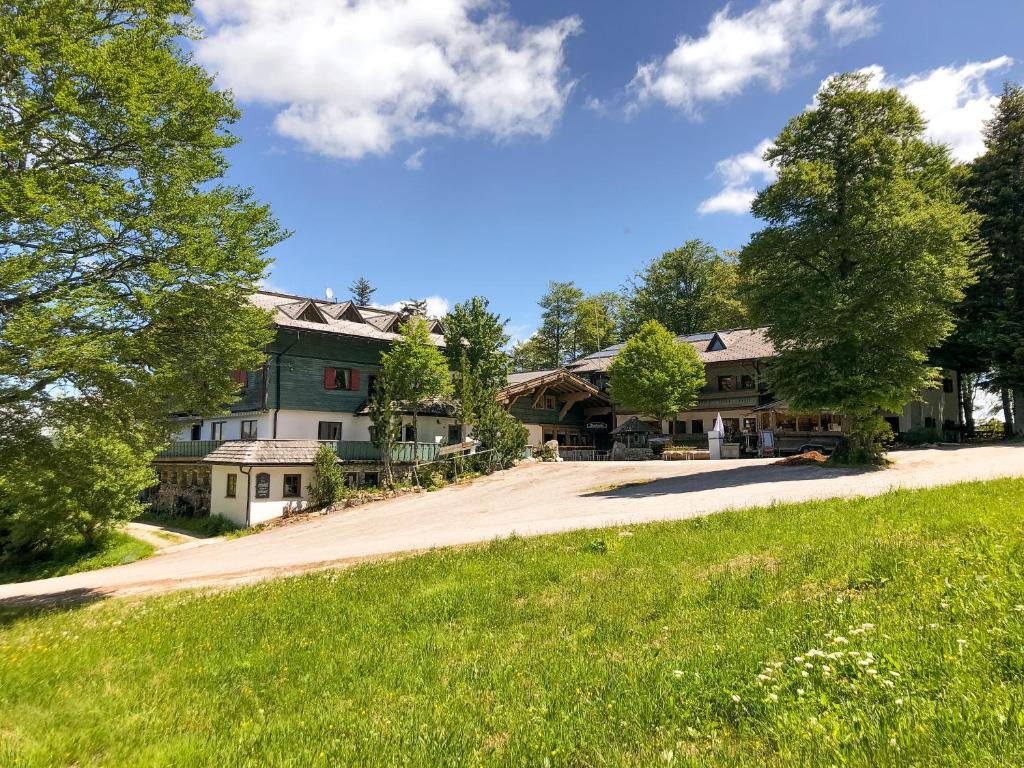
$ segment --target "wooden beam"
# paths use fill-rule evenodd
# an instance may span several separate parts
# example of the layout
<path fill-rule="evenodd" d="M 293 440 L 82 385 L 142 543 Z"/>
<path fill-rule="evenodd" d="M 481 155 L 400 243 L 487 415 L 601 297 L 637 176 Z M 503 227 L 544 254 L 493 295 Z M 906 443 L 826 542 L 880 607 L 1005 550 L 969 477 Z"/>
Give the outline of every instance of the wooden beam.
<path fill-rule="evenodd" d="M 506 410 L 510 410 L 515 403 L 517 402 L 521 395 L 517 394 L 516 395 L 510 396 L 505 403 L 504 406 Z"/>
<path fill-rule="evenodd" d="M 548 385 L 544 385 L 538 389 L 537 393 L 534 398 L 532 402 L 532 408 L 538 408 L 548 388 Z"/>
<path fill-rule="evenodd" d="M 570 393 L 566 397 L 562 408 L 558 417 L 560 423 L 572 406 L 581 401 L 587 399 L 591 396 L 590 393 L 584 392 Z"/>

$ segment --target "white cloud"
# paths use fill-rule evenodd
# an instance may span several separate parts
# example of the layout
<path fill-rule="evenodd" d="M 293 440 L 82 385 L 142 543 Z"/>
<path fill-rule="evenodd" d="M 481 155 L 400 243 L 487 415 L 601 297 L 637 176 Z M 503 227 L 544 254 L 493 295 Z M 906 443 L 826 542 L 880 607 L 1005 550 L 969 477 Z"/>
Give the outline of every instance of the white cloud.
<path fill-rule="evenodd" d="M 853 0 L 842 0 L 831 5 L 825 10 L 825 20 L 830 33 L 836 37 L 840 43 L 845 43 L 874 34 L 878 30 L 877 20 L 878 6 L 865 6 Z"/>
<path fill-rule="evenodd" d="M 969 161 L 984 152 L 983 123 L 990 118 L 998 97 L 990 88 L 986 79 L 990 74 L 1008 68 L 1014 61 L 1006 55 L 984 62 L 969 62 L 959 67 L 945 66 L 904 78 L 891 78 L 881 66 L 875 65 L 859 70 L 870 75 L 874 88 L 896 88 L 918 107 L 928 123 L 926 133 L 931 140 L 948 145 L 954 158 L 959 161 Z"/>
<path fill-rule="evenodd" d="M 404 161 L 405 167 L 410 170 L 420 170 L 422 167 L 422 161 L 426 151 L 426 148 L 419 148 Z"/>
<path fill-rule="evenodd" d="M 766 184 L 774 180 L 776 173 L 772 165 L 763 159 L 763 155 L 771 145 L 770 139 L 764 139 L 751 151 L 727 157 L 716 164 L 715 175 L 723 182 L 723 188 L 715 195 L 702 201 L 698 209 L 700 214 L 723 213 L 741 214 L 749 212 L 751 203 L 757 192 L 755 182 Z"/>
<path fill-rule="evenodd" d="M 427 316 L 434 318 L 440 318 L 446 315 L 450 308 L 450 303 L 448 299 L 435 295 L 424 297 L 427 305 Z M 372 306 L 396 312 L 401 311 L 407 300 L 402 300 L 387 304 L 372 304 Z"/>
<path fill-rule="evenodd" d="M 998 100 L 986 81 L 987 75 L 1007 68 L 1014 62 L 1011 58 L 1004 56 L 984 62 L 971 62 L 959 67 L 941 67 L 900 79 L 891 78 L 881 66 L 874 65 L 858 70 L 870 76 L 871 88 L 896 88 L 918 107 L 927 122 L 926 135 L 933 141 L 949 145 L 953 159 L 963 162 L 970 161 L 984 151 L 983 127 Z M 718 193 L 702 201 L 697 210 L 702 214 L 723 212 L 746 213 L 756 192 L 753 181 L 771 182 L 775 177 L 775 170 L 760 158 L 771 142 L 765 139 L 751 152 L 734 155 L 717 163 L 715 173 L 721 179 L 723 187 Z M 830 78 L 826 78 L 818 89 L 819 94 Z M 809 106 L 814 107 L 818 94 Z"/>
<path fill-rule="evenodd" d="M 728 5 L 713 16 L 704 35 L 697 38 L 682 36 L 668 55 L 639 66 L 629 88 L 634 97 L 633 108 L 655 99 L 696 117 L 701 103 L 717 101 L 736 95 L 754 82 L 761 81 L 774 89 L 781 88 L 797 54 L 811 50 L 824 38 L 831 37 L 838 45 L 873 32 L 876 10 L 855 0 L 767 0 L 739 16 L 731 16 Z"/>
<path fill-rule="evenodd" d="M 539 27 L 523 27 L 505 13 L 495 0 L 350 0 L 336 3 L 323 0 L 197 0 L 197 8 L 208 35 L 196 43 L 197 58 L 242 100 L 264 103 L 278 109 L 274 124 L 277 131 L 324 155 L 351 158 L 388 153 L 397 142 L 441 134 L 485 134 L 500 140 L 521 135 L 547 136 L 560 116 L 574 82 L 566 79 L 563 50 L 566 39 L 580 30 L 581 20 L 573 15 Z"/>

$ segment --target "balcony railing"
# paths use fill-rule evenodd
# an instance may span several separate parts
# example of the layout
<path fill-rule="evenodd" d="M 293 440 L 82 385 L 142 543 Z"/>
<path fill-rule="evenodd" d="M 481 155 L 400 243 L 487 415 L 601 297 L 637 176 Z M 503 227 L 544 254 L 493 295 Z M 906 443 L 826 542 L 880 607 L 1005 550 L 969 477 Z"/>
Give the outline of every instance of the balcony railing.
<path fill-rule="evenodd" d="M 221 440 L 197 440 L 195 441 L 174 441 L 156 455 L 157 459 L 178 458 L 202 459 L 226 442 Z M 440 446 L 435 443 L 408 443 L 397 443 L 392 450 L 392 461 L 396 463 L 414 463 L 417 459 L 421 462 L 434 461 L 438 456 Z M 341 441 L 333 443 L 337 456 L 343 461 L 381 461 L 381 450 L 370 441 Z"/>
<path fill-rule="evenodd" d="M 193 441 L 175 441 L 169 444 L 167 448 L 157 453 L 155 458 L 202 458 L 208 455 L 226 441 L 220 440 L 197 440 Z"/>
<path fill-rule="evenodd" d="M 396 463 L 412 463 L 418 459 L 421 462 L 433 461 L 437 458 L 440 447 L 437 443 L 410 443 L 398 443 L 392 450 L 392 461 Z M 342 441 L 337 443 L 335 447 L 336 453 L 342 461 L 381 461 L 381 450 L 370 441 Z"/>

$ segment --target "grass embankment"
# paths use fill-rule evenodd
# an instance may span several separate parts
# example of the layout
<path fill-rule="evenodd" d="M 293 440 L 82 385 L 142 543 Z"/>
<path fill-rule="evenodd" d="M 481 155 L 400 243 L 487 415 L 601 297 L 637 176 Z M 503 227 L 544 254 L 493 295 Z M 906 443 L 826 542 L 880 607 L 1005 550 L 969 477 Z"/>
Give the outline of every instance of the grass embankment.
<path fill-rule="evenodd" d="M 180 515 L 169 515 L 150 513 L 142 514 L 136 521 L 185 531 L 203 537 L 212 537 L 219 536 L 239 530 L 235 524 L 223 516 L 211 515 L 195 517 Z"/>
<path fill-rule="evenodd" d="M 154 552 L 154 546 L 121 532 L 110 532 L 94 547 L 90 548 L 81 543 L 72 543 L 52 553 L 47 559 L 22 564 L 17 562 L 0 565 L 0 583 L 12 583 L 42 579 L 130 563 L 149 556 Z"/>
<path fill-rule="evenodd" d="M 701 520 L 519 540 L 283 580 L 212 595 L 187 594 L 12 617 L 0 636 L 0 762 L 6 765 L 634 765 L 1020 765 L 1024 760 L 1024 479 L 718 514 Z"/>

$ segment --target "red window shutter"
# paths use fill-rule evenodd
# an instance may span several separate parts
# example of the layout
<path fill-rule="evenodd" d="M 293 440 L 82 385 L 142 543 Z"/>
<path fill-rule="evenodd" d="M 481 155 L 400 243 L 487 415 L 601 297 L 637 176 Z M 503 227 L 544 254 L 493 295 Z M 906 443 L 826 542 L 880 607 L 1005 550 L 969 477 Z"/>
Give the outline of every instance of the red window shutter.
<path fill-rule="evenodd" d="M 360 375 L 358 369 L 352 369 L 350 372 L 350 390 L 357 391 L 360 387 Z"/>
<path fill-rule="evenodd" d="M 324 369 L 324 387 L 327 389 L 332 390 L 336 388 L 337 374 L 337 369 L 328 367 Z"/>

